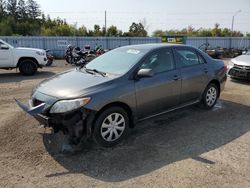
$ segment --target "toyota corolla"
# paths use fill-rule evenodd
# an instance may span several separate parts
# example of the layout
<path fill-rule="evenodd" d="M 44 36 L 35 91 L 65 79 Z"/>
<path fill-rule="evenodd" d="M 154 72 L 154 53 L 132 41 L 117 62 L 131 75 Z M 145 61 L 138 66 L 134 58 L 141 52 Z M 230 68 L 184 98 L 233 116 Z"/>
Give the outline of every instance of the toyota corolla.
<path fill-rule="evenodd" d="M 233 59 L 229 62 L 228 69 L 228 76 L 229 74 L 231 78 L 246 79 L 250 79 L 250 52 L 249 50 L 246 54 L 242 55 L 239 56 Z"/>
<path fill-rule="evenodd" d="M 226 78 L 226 67 L 222 61 L 213 59 L 201 51 L 193 47 L 184 45 L 145 44 L 117 48 L 95 59 L 85 66 L 76 68 L 59 74 L 40 83 L 37 87 L 33 89 L 29 105 L 25 105 L 16 100 L 17 104 L 25 111 L 34 117 L 40 122 L 46 126 L 54 128 L 54 132 L 62 131 L 69 136 L 69 142 L 73 145 L 77 145 L 85 138 L 91 138 L 98 144 L 105 147 L 113 146 L 121 141 L 126 135 L 138 122 L 184 107 L 198 103 L 200 103 L 207 109 L 211 109 L 216 103 L 225 84 Z"/>

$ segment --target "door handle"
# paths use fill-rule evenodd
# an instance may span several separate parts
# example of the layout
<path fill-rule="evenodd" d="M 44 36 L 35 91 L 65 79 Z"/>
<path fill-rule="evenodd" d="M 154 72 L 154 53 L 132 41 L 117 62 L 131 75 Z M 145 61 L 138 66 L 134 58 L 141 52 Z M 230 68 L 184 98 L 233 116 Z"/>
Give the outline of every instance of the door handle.
<path fill-rule="evenodd" d="M 177 75 L 174 75 L 173 78 L 173 80 L 177 81 L 178 80 L 181 78 Z"/>
<path fill-rule="evenodd" d="M 205 68 L 202 70 L 206 73 L 208 73 L 208 69 L 206 68 Z"/>

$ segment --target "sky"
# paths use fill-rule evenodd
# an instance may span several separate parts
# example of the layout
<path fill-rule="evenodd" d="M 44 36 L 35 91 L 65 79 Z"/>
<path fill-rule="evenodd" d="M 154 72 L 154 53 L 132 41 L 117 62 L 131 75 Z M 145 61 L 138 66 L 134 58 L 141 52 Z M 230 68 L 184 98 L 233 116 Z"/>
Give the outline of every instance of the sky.
<path fill-rule="evenodd" d="M 238 30 L 244 33 L 250 33 L 250 0 L 55 0 L 51 1 L 45 0 L 36 0 L 40 5 L 42 10 L 46 15 L 48 14 L 53 18 L 59 17 L 62 19 L 66 19 L 69 24 L 76 24 L 78 28 L 83 25 L 89 29 L 93 29 L 94 23 L 104 27 L 105 9 L 107 12 L 107 27 L 114 25 L 123 31 L 127 31 L 132 22 L 144 22 L 144 23 L 149 34 L 158 29 L 164 30 L 188 28 L 188 26 L 192 26 L 197 29 L 201 28 L 212 28 L 215 23 L 219 23 L 221 28 L 231 28 L 233 14 L 240 10 L 242 11 L 235 16 L 234 30 Z"/>

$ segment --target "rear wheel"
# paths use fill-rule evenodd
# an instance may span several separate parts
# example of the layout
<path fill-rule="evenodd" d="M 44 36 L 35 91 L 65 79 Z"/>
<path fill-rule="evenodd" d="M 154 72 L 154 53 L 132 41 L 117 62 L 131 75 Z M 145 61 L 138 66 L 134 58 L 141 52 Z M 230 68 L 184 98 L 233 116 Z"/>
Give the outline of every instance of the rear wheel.
<path fill-rule="evenodd" d="M 122 108 L 120 107 L 111 107 L 102 112 L 98 117 L 94 125 L 93 140 L 99 145 L 105 147 L 110 147 L 115 145 L 119 143 L 124 137 L 127 133 L 129 128 L 129 120 L 127 112 Z"/>
<path fill-rule="evenodd" d="M 217 86 L 215 84 L 211 83 L 212 84 L 209 84 L 204 92 L 202 100 L 202 102 L 206 109 L 210 109 L 213 108 L 217 101 L 219 95 L 219 91 Z"/>
<path fill-rule="evenodd" d="M 53 62 L 53 60 L 48 60 L 46 64 L 46 66 L 51 66 Z"/>
<path fill-rule="evenodd" d="M 34 75 L 37 71 L 37 67 L 36 63 L 33 60 L 29 59 L 25 59 L 27 60 L 23 60 L 19 66 L 19 70 L 21 73 L 21 74 L 29 76 L 30 75 Z"/>

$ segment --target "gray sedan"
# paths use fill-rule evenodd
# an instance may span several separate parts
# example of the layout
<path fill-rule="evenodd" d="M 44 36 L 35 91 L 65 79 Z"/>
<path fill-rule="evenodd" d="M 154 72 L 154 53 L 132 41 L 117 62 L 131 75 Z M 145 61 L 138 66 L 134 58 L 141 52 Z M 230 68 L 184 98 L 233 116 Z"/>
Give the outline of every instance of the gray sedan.
<path fill-rule="evenodd" d="M 98 144 L 105 147 L 113 146 L 122 140 L 127 134 L 129 129 L 133 129 L 137 122 L 145 120 L 180 108 L 198 103 L 201 103 L 206 109 L 210 109 L 215 105 L 218 98 L 225 85 L 227 68 L 222 61 L 213 59 L 206 54 L 193 47 L 182 45 L 145 44 L 117 48 L 97 58 L 85 66 L 64 72 L 42 82 L 33 90 L 32 96 L 28 106 L 16 101 L 19 106 L 25 111 L 37 119 L 42 124 L 53 128 L 55 132 L 62 131 L 69 136 L 69 143 L 72 145 L 77 145 L 85 138 L 92 138 Z"/>

